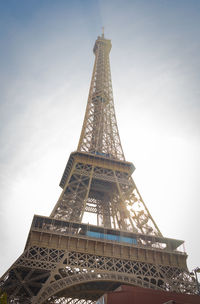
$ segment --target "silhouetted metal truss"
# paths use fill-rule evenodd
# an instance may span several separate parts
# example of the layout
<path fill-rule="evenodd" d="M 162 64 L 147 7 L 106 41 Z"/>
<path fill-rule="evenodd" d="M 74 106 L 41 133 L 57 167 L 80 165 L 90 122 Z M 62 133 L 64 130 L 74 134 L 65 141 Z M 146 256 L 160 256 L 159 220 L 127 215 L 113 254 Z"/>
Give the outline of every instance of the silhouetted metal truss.
<path fill-rule="evenodd" d="M 72 304 L 79 303 L 92 304 L 107 291 L 116 289 L 121 283 L 149 288 L 187 293 L 197 293 L 195 279 L 189 274 L 186 263 L 187 254 L 178 250 L 183 241 L 171 239 L 163 237 L 147 208 L 131 176 L 135 168 L 133 164 L 125 160 L 119 136 L 114 107 L 111 80 L 109 57 L 111 42 L 102 36 L 96 40 L 94 48 L 95 60 L 85 117 L 77 150 L 71 154 L 63 174 L 60 185 L 63 190 L 58 201 L 49 217 L 34 216 L 30 231 L 24 252 L 3 276 L 0 282 L 0 287 L 7 292 L 9 303 L 30 303 L 35 304 L 49 303 Z"/>

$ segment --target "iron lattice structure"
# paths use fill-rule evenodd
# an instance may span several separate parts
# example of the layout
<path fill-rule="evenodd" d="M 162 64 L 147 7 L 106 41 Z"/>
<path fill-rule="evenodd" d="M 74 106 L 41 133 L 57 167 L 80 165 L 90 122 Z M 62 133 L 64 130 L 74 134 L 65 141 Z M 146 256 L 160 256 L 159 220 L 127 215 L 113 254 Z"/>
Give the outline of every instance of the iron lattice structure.
<path fill-rule="evenodd" d="M 32 224 L 24 252 L 3 276 L 1 279 L 0 286 L 8 295 L 9 303 L 59 303 L 66 304 L 85 303 L 92 304 L 105 292 L 116 288 L 121 284 L 128 284 L 136 286 L 187 293 L 196 293 L 196 285 L 193 278 L 189 274 L 186 263 L 187 255 L 177 249 L 184 241 L 164 238 L 149 212 L 131 176 L 135 168 L 133 164 L 125 160 L 120 140 L 114 108 L 109 58 L 112 41 L 105 39 L 103 35 L 97 38 L 94 48 L 95 60 L 88 100 L 84 121 L 77 151 L 71 153 L 60 183 L 62 192 L 54 209 L 49 217 L 35 215 Z M 92 223 L 88 223 L 92 218 Z"/>

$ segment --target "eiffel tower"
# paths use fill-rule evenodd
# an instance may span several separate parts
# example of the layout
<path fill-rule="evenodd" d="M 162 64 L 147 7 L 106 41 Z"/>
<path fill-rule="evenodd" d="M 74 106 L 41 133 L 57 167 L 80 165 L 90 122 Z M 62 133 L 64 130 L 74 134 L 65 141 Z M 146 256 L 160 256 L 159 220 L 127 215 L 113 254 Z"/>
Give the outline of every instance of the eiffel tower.
<path fill-rule="evenodd" d="M 104 33 L 96 39 L 94 47 L 95 60 L 85 116 L 77 150 L 71 153 L 60 182 L 62 192 L 52 212 L 49 217 L 34 215 L 26 245 L 23 253 L 2 277 L 0 283 L 0 288 L 7 293 L 9 303 L 31 303 L 35 304 L 50 303 L 74 304 L 79 303 L 96 303 L 97 299 L 106 292 L 112 290 L 123 284 L 168 291 L 173 291 L 192 294 L 196 292 L 195 283 L 188 271 L 186 263 L 187 255 L 179 250 L 184 241 L 163 237 L 145 204 L 131 176 L 135 169 L 133 164 L 125 160 L 119 135 L 114 107 L 109 59 L 109 55 L 111 48 L 111 40 L 105 39 Z"/>

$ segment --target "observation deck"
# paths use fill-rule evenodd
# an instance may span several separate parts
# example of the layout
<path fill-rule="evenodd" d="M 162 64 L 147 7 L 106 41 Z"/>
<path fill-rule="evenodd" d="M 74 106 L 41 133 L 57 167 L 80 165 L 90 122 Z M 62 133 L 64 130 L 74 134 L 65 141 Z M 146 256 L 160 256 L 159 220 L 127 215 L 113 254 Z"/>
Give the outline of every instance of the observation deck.
<path fill-rule="evenodd" d="M 67 221 L 36 215 L 35 215 L 33 219 L 26 247 L 31 246 L 37 246 L 63 249 L 74 250 L 78 252 L 84 252 L 113 257 L 121 257 L 133 260 L 139 260 L 145 262 L 168 266 L 178 267 L 187 270 L 186 261 L 187 255 L 184 251 L 180 251 L 180 247 L 185 241 L 174 239 L 129 232 L 121 230 L 101 227 L 87 224 Z"/>

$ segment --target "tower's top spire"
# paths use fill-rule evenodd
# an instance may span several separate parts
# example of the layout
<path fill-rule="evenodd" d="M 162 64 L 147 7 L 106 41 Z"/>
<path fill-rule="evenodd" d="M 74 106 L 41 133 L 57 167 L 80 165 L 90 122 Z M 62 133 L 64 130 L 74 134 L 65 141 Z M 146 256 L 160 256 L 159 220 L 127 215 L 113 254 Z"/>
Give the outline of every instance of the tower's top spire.
<path fill-rule="evenodd" d="M 102 28 L 102 38 L 104 38 L 104 25 Z"/>

